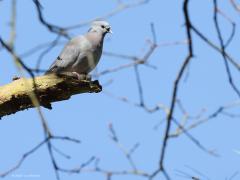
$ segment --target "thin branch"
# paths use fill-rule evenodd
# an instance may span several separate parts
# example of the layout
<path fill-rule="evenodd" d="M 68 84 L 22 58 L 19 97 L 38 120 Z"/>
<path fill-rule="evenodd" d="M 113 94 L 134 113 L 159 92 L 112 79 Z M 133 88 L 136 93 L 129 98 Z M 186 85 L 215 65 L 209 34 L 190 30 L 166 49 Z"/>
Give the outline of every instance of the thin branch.
<path fill-rule="evenodd" d="M 66 32 L 66 28 L 63 28 L 59 26 L 54 25 L 46 21 L 43 16 L 42 10 L 43 8 L 39 1 L 40 0 L 33 0 L 33 2 L 35 5 L 37 10 L 39 21 L 45 26 L 46 26 L 49 31 L 65 37 L 68 39 L 70 39 L 69 35 Z"/>
<path fill-rule="evenodd" d="M 22 164 L 28 157 L 29 156 L 35 152 L 44 144 L 48 141 L 50 140 L 47 138 L 46 138 L 33 148 L 29 151 L 23 154 L 23 155 L 17 163 L 17 164 L 13 166 L 13 167 L 6 171 L 2 173 L 0 173 L 0 177 L 4 177 L 8 175 L 19 168 Z"/>
<path fill-rule="evenodd" d="M 113 9 L 113 10 L 106 14 L 86 21 L 84 21 L 78 24 L 66 27 L 66 29 L 70 30 L 73 29 L 79 28 L 84 26 L 87 25 L 93 21 L 98 20 L 107 19 L 123 11 L 124 10 L 125 10 L 136 7 L 141 5 L 146 4 L 150 2 L 150 0 L 137 0 L 137 1 L 130 3 L 124 3 L 122 2 L 117 4 L 116 8 Z"/>
<path fill-rule="evenodd" d="M 16 36 L 16 0 L 12 0 L 12 4 L 11 2 L 12 7 L 10 8 L 12 8 L 11 10 L 12 14 L 11 12 L 10 28 L 11 28 L 10 34 L 10 38 L 8 44 L 10 48 L 11 46 L 11 49 L 14 49 L 14 45 Z"/>
<path fill-rule="evenodd" d="M 225 47 L 221 32 L 218 21 L 218 10 L 217 12 L 218 7 L 217 0 L 213 0 L 214 6 L 214 18 L 213 16 L 215 26 L 217 33 L 220 44 L 221 50 L 221 54 L 223 58 L 226 71 L 228 78 L 229 84 L 230 84 L 232 88 L 239 97 L 240 97 L 240 92 L 234 82 L 232 76 L 228 62 L 225 51 Z"/>
<path fill-rule="evenodd" d="M 210 150 L 205 147 L 195 138 L 181 125 L 179 124 L 175 118 L 173 118 L 173 121 L 182 131 L 195 145 L 205 152 L 213 156 L 218 157 L 220 156 L 217 154 L 212 150 Z M 169 138 L 172 137 L 174 136 L 169 136 Z"/>
<path fill-rule="evenodd" d="M 13 56 L 17 63 L 21 65 L 29 74 L 33 79 L 34 77 L 34 75 L 30 68 L 26 65 L 25 64 L 15 53 L 11 47 L 5 43 L 3 39 L 0 37 L 0 44 Z"/>
<path fill-rule="evenodd" d="M 48 150 L 50 147 L 50 157 L 54 159 L 51 160 L 54 161 L 55 164 L 57 168 L 55 170 L 59 171 L 58 170 L 58 166 L 57 166 L 55 158 L 54 158 L 52 150 L 53 146 L 51 141 L 54 140 L 59 140 L 68 141 L 76 143 L 80 143 L 81 142 L 77 139 L 71 138 L 67 136 L 50 136 L 52 135 L 48 136 L 42 141 L 33 148 L 27 152 L 23 154 L 19 161 L 13 167 L 6 171 L 2 173 L 0 173 L 0 177 L 4 177 L 17 170 L 24 162 L 28 157 L 34 153 L 41 147 L 45 144 L 47 144 Z M 58 178 L 59 180 L 59 175 Z"/>
<path fill-rule="evenodd" d="M 201 39 L 211 47 L 215 50 L 220 53 L 223 53 L 221 48 L 220 48 L 209 40 L 209 39 L 200 32 L 196 27 L 192 25 L 191 28 L 192 31 Z M 239 71 L 240 71 L 240 64 L 232 57 L 225 51 L 224 53 L 225 56 L 234 67 Z"/>
<path fill-rule="evenodd" d="M 238 3 L 234 1 L 236 0 L 230 0 L 230 1 L 232 5 L 235 9 L 236 11 L 240 12 L 240 5 L 238 4 L 236 4 Z"/>
<path fill-rule="evenodd" d="M 231 24 L 232 28 L 232 30 L 228 39 L 225 43 L 224 45 L 225 49 L 229 46 L 233 39 L 235 35 L 236 31 L 236 23 L 229 17 L 220 9 L 219 8 L 218 6 L 217 8 L 217 12 L 223 17 Z"/>
<path fill-rule="evenodd" d="M 111 122 L 109 125 L 109 130 L 111 134 L 111 138 L 116 144 L 122 152 L 128 161 L 134 172 L 135 171 L 137 172 L 138 170 L 135 163 L 132 158 L 132 155 L 133 153 L 136 149 L 137 148 L 139 147 L 139 143 L 136 143 L 133 147 L 133 148 L 128 151 L 128 149 L 127 151 L 125 147 L 124 149 L 124 147 L 119 141 L 119 139 L 114 128 L 113 129 L 113 125 Z"/>
<path fill-rule="evenodd" d="M 51 43 L 48 47 L 47 49 L 46 49 L 40 54 L 36 64 L 36 67 L 35 68 L 37 73 L 40 72 L 40 67 L 42 60 L 46 54 L 52 50 L 58 43 L 60 39 L 61 36 L 58 35 Z"/>
<path fill-rule="evenodd" d="M 164 167 L 164 160 L 167 144 L 169 138 L 169 134 L 173 117 L 174 110 L 177 97 L 179 83 L 187 66 L 191 60 L 193 56 L 192 38 L 191 31 L 191 22 L 189 18 L 188 6 L 189 0 L 185 0 L 183 6 L 183 11 L 185 20 L 186 32 L 189 43 L 188 46 L 188 54 L 185 59 L 178 73 L 174 83 L 173 91 L 172 95 L 170 108 L 169 112 L 167 116 L 167 122 L 164 137 L 162 146 L 160 159 L 159 164 L 159 170 L 161 171 Z"/>

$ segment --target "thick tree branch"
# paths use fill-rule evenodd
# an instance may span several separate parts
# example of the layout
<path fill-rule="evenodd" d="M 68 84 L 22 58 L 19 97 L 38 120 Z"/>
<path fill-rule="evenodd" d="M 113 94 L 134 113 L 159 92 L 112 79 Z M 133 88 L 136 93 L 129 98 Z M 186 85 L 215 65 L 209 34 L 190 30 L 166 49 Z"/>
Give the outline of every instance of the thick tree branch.
<path fill-rule="evenodd" d="M 95 92 L 96 93 L 101 91 L 101 85 L 96 81 L 80 80 L 80 81 L 73 77 L 64 75 L 58 76 L 53 74 L 41 76 L 34 78 L 36 90 L 35 88 L 34 90 L 33 79 L 27 79 L 21 78 L 16 80 L 9 84 L 0 87 L 0 117 L 11 114 L 15 113 L 22 110 L 34 107 L 34 106 L 29 95 L 35 91 L 39 102 L 41 106 L 51 109 L 51 103 L 53 102 L 65 100 L 69 99 L 73 95 L 83 93 L 87 93 L 87 92 L 91 93 Z"/>

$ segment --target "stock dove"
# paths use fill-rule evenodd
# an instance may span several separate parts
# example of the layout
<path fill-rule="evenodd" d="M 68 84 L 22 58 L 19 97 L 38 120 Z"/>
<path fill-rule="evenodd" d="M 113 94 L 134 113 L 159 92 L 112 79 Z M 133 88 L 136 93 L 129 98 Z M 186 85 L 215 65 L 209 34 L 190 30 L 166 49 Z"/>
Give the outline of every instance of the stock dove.
<path fill-rule="evenodd" d="M 99 61 L 102 53 L 103 44 L 104 38 L 107 33 L 112 33 L 111 28 L 108 22 L 104 21 L 94 21 L 91 26 L 91 27 L 85 35 L 81 35 L 74 38 L 69 41 L 60 54 L 50 67 L 46 74 L 53 73 L 59 74 L 64 73 L 71 73 L 75 75 L 79 78 L 80 75 L 86 75 L 95 68 Z"/>

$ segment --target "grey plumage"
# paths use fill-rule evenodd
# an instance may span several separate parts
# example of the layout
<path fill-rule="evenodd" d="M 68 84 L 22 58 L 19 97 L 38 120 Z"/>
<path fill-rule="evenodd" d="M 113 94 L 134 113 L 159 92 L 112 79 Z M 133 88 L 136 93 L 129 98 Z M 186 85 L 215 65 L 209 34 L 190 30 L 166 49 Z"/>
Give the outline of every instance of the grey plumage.
<path fill-rule="evenodd" d="M 54 73 L 71 72 L 79 74 L 87 74 L 95 68 L 99 61 L 102 53 L 103 43 L 105 35 L 112 32 L 109 23 L 105 21 L 94 21 L 91 27 L 88 32 L 84 35 L 78 36 L 70 40 L 66 46 L 64 48 L 60 54 L 50 67 L 46 74 L 50 73 Z"/>

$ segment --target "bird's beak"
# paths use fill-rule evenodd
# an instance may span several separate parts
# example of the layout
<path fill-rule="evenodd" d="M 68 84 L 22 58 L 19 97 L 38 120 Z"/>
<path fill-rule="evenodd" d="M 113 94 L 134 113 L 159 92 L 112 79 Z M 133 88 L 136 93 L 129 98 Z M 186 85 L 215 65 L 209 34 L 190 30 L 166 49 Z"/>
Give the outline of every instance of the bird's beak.
<path fill-rule="evenodd" d="M 108 26 L 107 31 L 108 33 L 113 34 L 113 33 L 110 26 L 109 28 Z"/>

